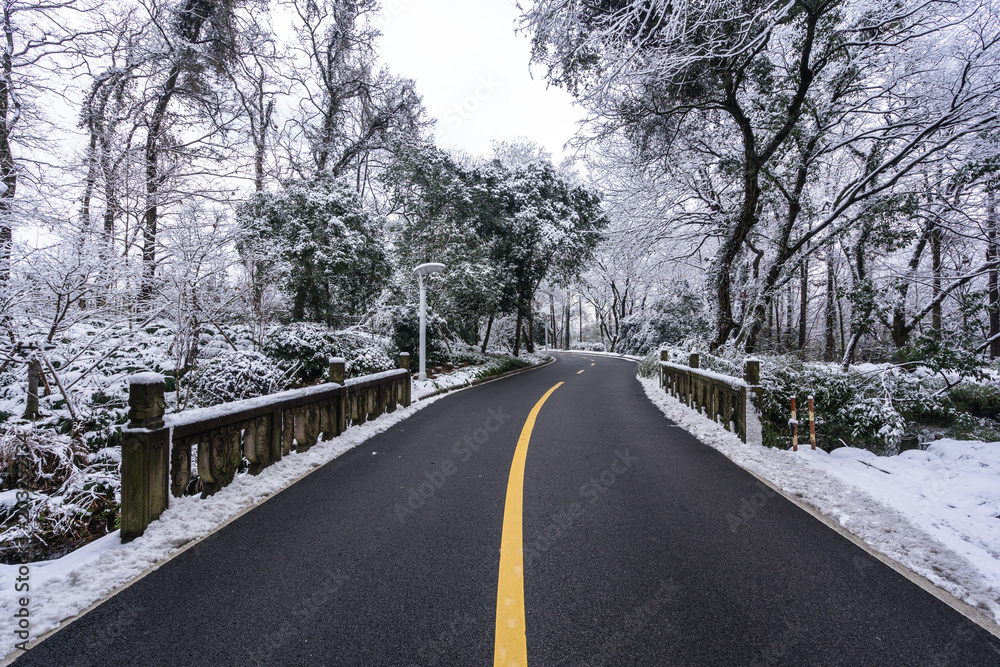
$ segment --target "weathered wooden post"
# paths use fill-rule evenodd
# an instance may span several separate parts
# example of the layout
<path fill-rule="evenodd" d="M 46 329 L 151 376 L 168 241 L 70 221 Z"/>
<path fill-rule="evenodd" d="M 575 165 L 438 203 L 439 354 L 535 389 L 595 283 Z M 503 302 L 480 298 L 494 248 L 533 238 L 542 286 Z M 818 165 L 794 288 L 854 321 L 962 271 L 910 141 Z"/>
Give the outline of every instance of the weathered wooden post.
<path fill-rule="evenodd" d="M 399 368 L 407 370 L 407 375 L 404 379 L 403 394 L 401 398 L 401 404 L 405 407 L 411 405 L 411 390 L 412 386 L 410 374 L 410 354 L 406 352 L 401 352 L 399 355 Z"/>
<path fill-rule="evenodd" d="M 33 356 L 28 359 L 27 365 L 28 387 L 26 404 L 26 408 L 22 418 L 28 420 L 35 421 L 40 417 L 38 392 L 40 379 L 42 375 L 41 362 Z"/>
<path fill-rule="evenodd" d="M 122 431 L 121 495 L 122 499 L 120 524 L 122 542 L 127 542 L 142 535 L 149 523 L 158 518 L 168 505 L 169 493 L 169 463 L 170 435 L 163 419 L 165 405 L 163 376 L 157 373 L 139 373 L 129 378 L 129 422 Z"/>
<path fill-rule="evenodd" d="M 700 357 L 699 353 L 690 353 L 689 358 L 689 367 L 693 369 L 699 369 L 700 365 Z"/>
<path fill-rule="evenodd" d="M 759 361 L 755 359 L 745 361 L 744 370 L 744 380 L 748 386 L 746 390 L 747 394 L 744 403 L 741 422 L 739 426 L 740 436 L 744 442 L 748 441 L 748 425 L 750 421 L 749 417 L 751 412 L 755 415 L 752 422 L 755 429 L 761 428 L 762 402 L 763 389 L 760 385 L 760 370 Z M 762 433 L 754 433 L 753 436 L 755 444 L 762 444 Z"/>

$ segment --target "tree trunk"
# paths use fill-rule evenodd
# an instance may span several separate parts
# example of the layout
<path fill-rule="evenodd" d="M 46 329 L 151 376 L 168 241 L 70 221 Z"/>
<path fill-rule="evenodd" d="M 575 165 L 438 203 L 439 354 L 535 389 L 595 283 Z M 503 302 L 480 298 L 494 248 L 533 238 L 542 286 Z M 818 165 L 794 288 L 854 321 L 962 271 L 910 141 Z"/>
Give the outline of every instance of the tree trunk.
<path fill-rule="evenodd" d="M 563 349 L 568 350 L 570 349 L 571 341 L 571 301 L 569 296 L 567 293 L 567 298 L 564 309 L 565 320 L 564 341 L 565 339 Z"/>
<path fill-rule="evenodd" d="M 551 327 L 552 327 L 550 339 L 553 347 L 559 347 L 557 338 L 556 337 L 556 319 L 554 305 L 554 296 L 551 292 L 549 293 L 550 299 L 550 311 Z"/>
<path fill-rule="evenodd" d="M 2 76 L 0 76 L 0 189 L 0 266 L 0 287 L 5 286 L 9 280 L 12 245 L 13 203 L 17 182 L 17 168 L 10 143 L 10 133 L 20 114 L 20 106 L 13 90 L 10 89 L 13 65 L 10 45 L 13 40 L 14 30 L 10 11 L 5 9 L 3 26 L 5 42 L 8 46 L 4 51 L 2 57 Z M 2 319 L 7 323 L 8 315 L 4 312 Z"/>
<path fill-rule="evenodd" d="M 521 341 L 521 329 L 523 318 L 522 312 L 518 308 L 516 318 L 515 333 L 513 354 L 515 357 L 519 357 Z"/>
<path fill-rule="evenodd" d="M 801 268 L 800 295 L 799 329 L 798 334 L 798 342 L 797 349 L 801 351 L 806 347 L 807 326 L 808 304 L 808 260 L 804 258 Z"/>
<path fill-rule="evenodd" d="M 528 353 L 533 354 L 535 350 L 534 345 L 534 316 L 533 312 L 529 311 L 529 314 L 526 316 L 527 328 L 525 339 Z"/>
<path fill-rule="evenodd" d="M 28 388 L 26 400 L 26 408 L 22 418 L 27 420 L 36 421 L 40 416 L 38 391 L 40 379 L 42 376 L 42 370 L 40 361 L 34 357 L 29 359 L 27 364 L 28 378 Z"/>
<path fill-rule="evenodd" d="M 939 335 L 942 330 L 942 305 L 938 298 L 941 293 L 942 287 L 942 259 L 941 254 L 943 233 L 938 225 L 935 227 L 931 234 L 932 266 L 933 275 L 932 282 L 932 297 L 935 301 L 932 311 L 932 330 Z"/>
<path fill-rule="evenodd" d="M 823 359 L 826 362 L 831 362 L 835 359 L 836 347 L 836 326 L 834 270 L 832 258 L 833 254 L 832 249 L 827 249 L 826 256 L 826 267 L 827 271 L 826 284 L 825 323 L 824 329 L 825 339 Z"/>
<path fill-rule="evenodd" d="M 991 359 L 997 359 L 1000 355 L 1000 302 L 1000 285 L 998 285 L 998 270 L 995 265 L 989 270 L 988 278 L 989 328 L 989 354 Z M 987 192 L 987 227 L 988 231 L 987 260 L 991 262 L 997 262 L 998 256 L 998 222 L 993 189 L 989 188 Z"/>
<path fill-rule="evenodd" d="M 485 335 L 483 339 L 481 351 L 485 355 L 490 337 L 495 315 L 494 313 L 490 313 L 487 324 Z"/>
<path fill-rule="evenodd" d="M 786 319 L 785 324 L 786 339 L 784 345 L 784 349 L 791 349 L 792 345 L 792 338 L 794 334 L 794 296 L 793 283 L 789 281 L 787 289 L 787 301 L 785 315 Z"/>

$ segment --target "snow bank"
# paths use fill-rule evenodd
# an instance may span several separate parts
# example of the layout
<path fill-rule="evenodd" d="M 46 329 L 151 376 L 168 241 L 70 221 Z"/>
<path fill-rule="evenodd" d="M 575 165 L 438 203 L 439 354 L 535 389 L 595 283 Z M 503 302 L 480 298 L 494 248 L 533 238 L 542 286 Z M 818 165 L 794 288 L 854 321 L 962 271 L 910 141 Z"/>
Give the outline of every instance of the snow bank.
<path fill-rule="evenodd" d="M 116 531 L 62 558 L 29 565 L 29 592 L 14 592 L 19 565 L 0 565 L 0 655 L 10 654 L 18 640 L 14 634 L 14 615 L 20 597 L 29 597 L 32 641 L 111 593 L 115 590 L 176 553 L 184 546 L 213 532 L 240 512 L 257 504 L 290 485 L 302 476 L 431 404 L 440 397 L 433 397 L 385 415 L 359 426 L 350 427 L 345 433 L 329 441 L 321 441 L 304 453 L 292 453 L 255 476 L 238 475 L 231 484 L 209 498 L 191 497 L 171 498 L 169 507 L 158 520 L 151 523 L 143 536 L 123 546 Z"/>
<path fill-rule="evenodd" d="M 830 454 L 801 447 L 798 453 L 747 443 L 664 393 L 655 379 L 638 378 L 650 399 L 668 418 L 745 469 L 766 478 L 786 493 L 810 504 L 879 551 L 1000 622 L 1000 498 L 1000 444 L 941 440 L 925 452 L 914 451 L 891 457 L 878 457 L 865 450 L 842 448 Z"/>
<path fill-rule="evenodd" d="M 457 369 L 450 373 L 440 375 L 432 379 L 421 381 L 414 379 L 412 383 L 411 400 L 416 401 L 461 387 L 471 386 L 474 381 L 478 379 L 478 374 L 494 364 L 488 363 Z M 549 358 L 547 354 L 541 353 L 525 354 L 519 358 L 534 366 L 541 364 Z"/>

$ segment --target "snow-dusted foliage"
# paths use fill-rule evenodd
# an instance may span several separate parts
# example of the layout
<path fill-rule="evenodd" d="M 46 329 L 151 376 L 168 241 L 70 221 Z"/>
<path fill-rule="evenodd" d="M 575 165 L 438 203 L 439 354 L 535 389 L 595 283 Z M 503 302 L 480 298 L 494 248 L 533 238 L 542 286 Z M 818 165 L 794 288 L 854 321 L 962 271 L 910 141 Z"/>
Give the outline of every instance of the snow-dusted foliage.
<path fill-rule="evenodd" d="M 995 440 L 1000 432 L 1000 379 L 993 373 L 982 373 L 964 377 L 954 372 L 941 374 L 925 366 L 905 367 L 889 364 L 863 364 L 844 371 L 836 363 L 804 362 L 790 356 L 760 356 L 761 385 L 764 389 L 762 421 L 764 444 L 782 448 L 790 446 L 790 400 L 797 399 L 800 443 L 808 438 L 807 401 L 810 396 L 814 399 L 817 443 L 827 449 L 842 446 L 859 447 L 879 454 L 894 453 L 902 438 L 909 436 L 927 441 L 948 432 L 954 437 Z M 700 353 L 700 367 L 737 378 L 742 376 L 743 356 L 735 354 L 725 357 Z M 687 365 L 688 349 L 669 348 L 671 361 Z"/>
<path fill-rule="evenodd" d="M 523 25 L 534 33 L 535 61 L 548 68 L 548 80 L 574 94 L 591 115 L 578 138 L 592 158 L 589 166 L 613 210 L 622 212 L 610 252 L 637 245 L 659 272 L 684 271 L 701 283 L 714 311 L 712 348 L 733 346 L 749 352 L 823 346 L 823 355 L 848 366 L 861 357 L 865 339 L 887 340 L 898 349 L 928 328 L 964 330 L 981 344 L 1000 339 L 1000 320 L 986 315 L 999 307 L 996 201 L 1000 126 L 1000 7 L 994 2 L 836 0 L 822 3 L 665 0 L 595 3 L 540 0 L 527 8 Z"/>
<path fill-rule="evenodd" d="M 0 488 L 13 490 L 2 493 L 4 500 L 0 505 L 0 560 L 11 561 L 22 556 L 30 557 L 47 551 L 51 542 L 64 543 L 103 535 L 116 527 L 120 488 L 117 455 L 114 451 L 90 455 L 81 443 L 51 429 L 22 424 L 7 426 L 0 435 Z"/>
<path fill-rule="evenodd" d="M 614 351 L 625 354 L 644 355 L 663 345 L 682 345 L 685 341 L 704 340 L 709 337 L 711 326 L 706 308 L 699 298 L 691 289 L 678 291 L 669 298 L 665 298 L 647 310 L 634 313 L 621 320 L 618 333 L 618 341 Z"/>
<path fill-rule="evenodd" d="M 382 348 L 370 345 L 354 351 L 353 356 L 346 361 L 346 371 L 348 378 L 377 373 L 395 368 L 396 364 Z"/>
<path fill-rule="evenodd" d="M 336 326 L 341 316 L 365 312 L 387 282 L 390 267 L 382 235 L 383 221 L 364 206 L 356 190 L 343 181 L 323 172 L 311 179 L 287 181 L 278 192 L 257 193 L 238 208 L 237 217 L 242 230 L 238 246 L 245 260 L 251 263 L 259 281 L 281 283 L 290 300 L 290 316 L 295 321 L 307 320 Z"/>
<path fill-rule="evenodd" d="M 372 346 L 371 338 L 362 333 L 345 330 L 338 331 L 324 325 L 310 322 L 299 322 L 284 326 L 278 326 L 269 331 L 264 342 L 263 351 L 266 355 L 277 361 L 287 372 L 295 373 L 301 381 L 309 383 L 323 377 L 328 371 L 330 357 L 343 357 L 349 362 L 363 349 Z"/>
<path fill-rule="evenodd" d="M 204 406 L 256 397 L 278 392 L 286 388 L 288 381 L 288 374 L 275 361 L 261 353 L 250 351 L 231 351 L 203 361 L 190 373 L 188 379 L 193 405 Z"/>

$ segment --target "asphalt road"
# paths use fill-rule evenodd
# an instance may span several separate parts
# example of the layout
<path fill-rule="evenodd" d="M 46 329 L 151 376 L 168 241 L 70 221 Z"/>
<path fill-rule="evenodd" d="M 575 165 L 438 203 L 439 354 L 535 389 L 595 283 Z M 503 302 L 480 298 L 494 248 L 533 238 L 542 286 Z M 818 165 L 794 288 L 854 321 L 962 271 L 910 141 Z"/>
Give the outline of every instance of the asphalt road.
<path fill-rule="evenodd" d="M 507 485 L 516 444 L 530 410 L 548 389 L 563 381 L 539 411 L 526 456 L 523 491 L 524 601 L 528 664 L 538 665 L 999 665 L 1000 640 L 878 561 L 670 422 L 651 404 L 634 378 L 634 364 L 618 359 L 565 354 L 544 368 L 450 395 L 321 468 L 170 561 L 23 655 L 15 666 L 124 665 L 489 665 L 493 661 L 500 544 Z"/>

